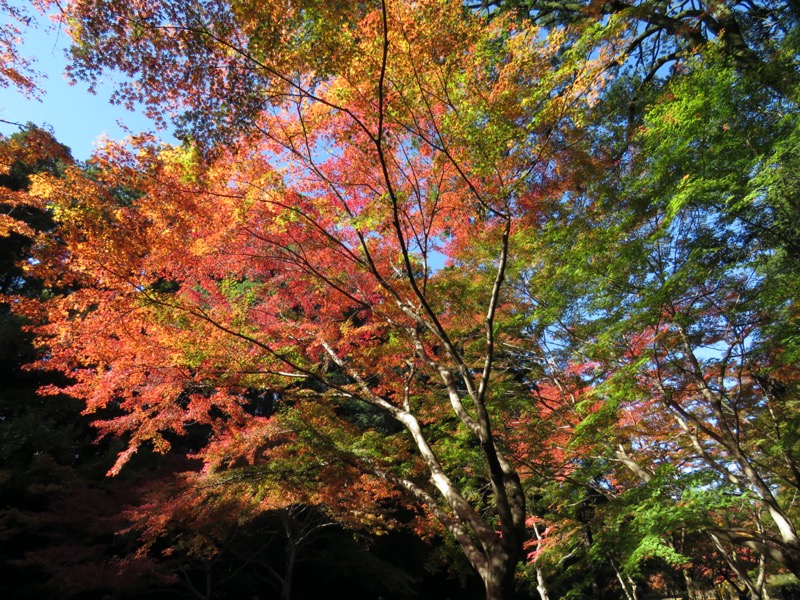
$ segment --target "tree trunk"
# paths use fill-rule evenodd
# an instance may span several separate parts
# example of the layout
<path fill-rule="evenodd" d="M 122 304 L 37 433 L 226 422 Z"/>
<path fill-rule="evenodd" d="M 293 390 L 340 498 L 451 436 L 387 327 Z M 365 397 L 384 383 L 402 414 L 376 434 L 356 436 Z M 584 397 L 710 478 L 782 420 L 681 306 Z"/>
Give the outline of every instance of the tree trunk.
<path fill-rule="evenodd" d="M 549 597 L 544 576 L 542 570 L 537 567 L 536 569 L 537 583 L 537 591 L 540 596 L 540 600 L 549 600 Z"/>
<path fill-rule="evenodd" d="M 534 564 L 537 580 L 537 591 L 539 594 L 541 600 L 549 600 L 549 595 L 547 590 L 545 577 L 543 572 L 539 567 L 537 563 L 538 562 L 535 558 Z M 543 538 L 539 531 L 538 527 L 535 521 L 533 523 L 533 530 L 537 541 L 540 545 Z"/>
<path fill-rule="evenodd" d="M 688 600 L 695 600 L 698 598 L 698 594 L 697 587 L 691 575 L 686 568 L 681 570 L 684 582 L 686 594 Z"/>
<path fill-rule="evenodd" d="M 513 573 L 511 577 L 506 576 L 501 573 L 496 573 L 492 572 L 484 578 L 485 596 L 486 600 L 511 600 L 514 594 Z"/>
<path fill-rule="evenodd" d="M 282 584 L 282 600 L 290 600 L 291 596 L 293 573 L 297 558 L 297 547 L 291 540 L 287 549 L 285 572 Z"/>
<path fill-rule="evenodd" d="M 517 559 L 506 551 L 501 549 L 489 558 L 487 568 L 480 573 L 482 579 L 484 584 L 486 595 L 486 600 L 512 600 L 514 593 L 515 574 Z"/>

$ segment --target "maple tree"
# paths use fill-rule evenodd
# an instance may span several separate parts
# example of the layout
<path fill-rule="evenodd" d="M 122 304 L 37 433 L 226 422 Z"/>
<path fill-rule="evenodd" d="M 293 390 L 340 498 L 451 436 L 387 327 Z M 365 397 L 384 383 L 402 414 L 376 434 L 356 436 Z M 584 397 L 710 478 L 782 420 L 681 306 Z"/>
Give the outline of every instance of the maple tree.
<path fill-rule="evenodd" d="M 796 516 L 792 502 L 796 466 L 794 434 L 796 289 L 786 276 L 795 270 L 794 236 L 784 226 L 794 213 L 793 180 L 786 177 L 797 114 L 790 94 L 763 87 L 760 78 L 731 61 L 723 42 L 718 42 L 649 86 L 640 87 L 633 75 L 616 90 L 628 99 L 632 88 L 646 107 L 641 113 L 609 103 L 603 107 L 604 136 L 615 145 L 602 147 L 616 160 L 613 174 L 587 173 L 571 196 L 558 197 L 547 213 L 553 226 L 528 240 L 538 267 L 520 266 L 532 327 L 548 340 L 553 363 L 592 364 L 590 403 L 577 410 L 579 437 L 592 443 L 593 463 L 612 475 L 617 491 L 628 490 L 609 504 L 609 510 L 632 494 L 652 494 L 655 520 L 644 530 L 644 557 L 673 556 L 677 566 L 692 556 L 675 552 L 674 533 L 687 527 L 707 535 L 741 587 L 753 598 L 762 598 L 765 562 L 797 572 Z M 736 561 L 755 551 L 760 572 L 756 577 Z M 649 507 L 637 504 L 637 515 Z"/>
<path fill-rule="evenodd" d="M 23 35 L 29 28 L 36 27 L 36 11 L 44 10 L 46 2 L 33 1 L 30 7 L 24 7 L 7 0 L 1 0 L 0 5 L 0 12 L 4 20 L 0 26 L 0 88 L 13 87 L 30 97 L 38 95 L 39 89 L 36 80 L 39 75 L 33 68 L 32 59 L 21 54 L 18 46 L 22 43 Z M 34 7 L 34 11 L 29 10 Z"/>
<path fill-rule="evenodd" d="M 170 454 L 156 461 L 145 451 L 118 479 L 104 477 L 124 442 L 111 439 L 98 443 L 90 424 L 95 415 L 81 415 L 81 402 L 62 395 L 37 397 L 36 387 L 65 381 L 60 374 L 20 368 L 36 356 L 22 318 L 10 313 L 8 304 L 2 304 L 0 315 L 0 370 L 4 384 L 0 393 L 0 496 L 0 537 L 4 541 L 1 561 L 3 593 L 16 598 L 35 598 L 55 594 L 68 599 L 103 594 L 189 593 L 204 597 L 221 594 L 248 595 L 265 587 L 261 574 L 266 569 L 285 597 L 312 597 L 316 593 L 311 583 L 347 586 L 353 598 L 373 597 L 375 591 L 410 596 L 413 577 L 401 569 L 422 570 L 401 560 L 386 561 L 376 557 L 377 535 L 363 524 L 360 532 L 346 531 L 335 525 L 325 513 L 310 506 L 314 500 L 300 495 L 309 505 L 296 504 L 279 511 L 264 512 L 245 476 L 243 486 L 232 485 L 230 470 L 223 485 L 209 485 L 213 480 L 197 477 L 184 455 L 204 435 L 196 430 L 175 443 Z M 96 169 L 74 163 L 67 150 L 47 131 L 30 125 L 9 138 L 0 140 L 0 154 L 5 173 L 0 178 L 3 212 L 16 217 L 6 237 L 0 239 L 0 299 L 14 302 L 53 293 L 29 269 L 33 240 L 58 235 L 52 217 L 38 199 L 27 194 L 32 176 L 46 172 L 57 180 L 71 164 L 84 176 L 94 176 Z M 403 546 L 397 535 L 382 532 L 381 545 Z M 251 411 L 260 412 L 270 404 L 253 395 Z M 413 553 L 426 558 L 427 547 L 420 541 Z M 347 566 L 340 563 L 341 552 L 349 556 Z M 374 548 L 370 554 L 363 547 L 368 541 Z"/>
<path fill-rule="evenodd" d="M 142 586 L 142 573 L 158 571 L 148 559 L 129 560 L 121 575 L 119 557 L 127 548 L 132 552 L 132 545 L 117 537 L 116 544 L 108 542 L 124 524 L 121 509 L 135 497 L 124 483 L 104 478 L 109 456 L 116 454 L 108 446 L 96 444 L 89 417 L 81 416 L 81 401 L 67 397 L 39 397 L 35 390 L 43 384 L 63 381 L 58 374 L 28 371 L 22 367 L 36 356 L 25 321 L 13 313 L 9 302 L 13 294 L 18 299 L 40 297 L 42 283 L 25 270 L 35 236 L 53 234 L 54 222 L 41 202 L 27 193 L 33 175 L 45 172 L 57 178 L 73 161 L 68 149 L 57 142 L 50 131 L 29 125 L 7 138 L 0 138 L 0 208 L 4 233 L 0 240 L 0 375 L 3 385 L 0 391 L 0 497 L 0 538 L 3 542 L 1 594 L 16 598 L 39 598 L 50 595 L 71 596 L 110 588 L 112 580 L 116 589 L 135 589 Z"/>
<path fill-rule="evenodd" d="M 595 100 L 608 56 L 585 62 L 587 47 L 500 19 L 487 22 L 453 1 L 344 5 L 309 2 L 283 7 L 238 2 L 160 3 L 73 2 L 64 9 L 76 45 L 73 72 L 90 75 L 106 65 L 137 76 L 120 88 L 121 98 L 142 101 L 157 111 L 176 110 L 190 138 L 182 147 L 162 147 L 141 136 L 127 148 L 110 143 L 94 158 L 95 174 L 71 170 L 64 179 L 37 177 L 33 189 L 51 208 L 60 228 L 57 238 L 41 239 L 40 263 L 29 267 L 57 291 L 52 299 L 28 305 L 28 315 L 48 321 L 40 330 L 46 352 L 42 367 L 59 369 L 75 381 L 64 390 L 87 401 L 87 411 L 102 414 L 113 407 L 122 413 L 96 422 L 102 435 L 127 435 L 128 445 L 111 472 L 116 473 L 142 445 L 166 453 L 179 437 L 199 432 L 192 457 L 205 465 L 196 475 L 207 486 L 224 486 L 230 469 L 252 474 L 252 491 L 262 511 L 297 501 L 341 508 L 340 518 L 363 522 L 379 500 L 401 496 L 421 507 L 452 535 L 485 584 L 487 598 L 510 597 L 526 534 L 525 494 L 499 423 L 528 409 L 529 387 L 506 375 L 503 344 L 515 341 L 514 308 L 504 284 L 513 231 L 530 223 L 551 176 L 553 160 L 575 129 L 567 116 Z M 563 49 L 581 69 L 551 70 L 551 59 Z"/>
<path fill-rule="evenodd" d="M 521 313 L 532 319 L 527 334 L 539 343 L 531 353 L 543 367 L 530 369 L 543 380 L 554 380 L 573 365 L 588 365 L 583 378 L 590 393 L 571 402 L 574 462 L 583 466 L 569 478 L 585 489 L 594 489 L 607 500 L 592 521 L 603 535 L 593 536 L 593 554 L 623 567 L 621 574 L 641 578 L 640 565 L 659 557 L 681 571 L 692 594 L 691 562 L 707 560 L 678 541 L 690 530 L 705 535 L 717 560 L 727 564 L 729 584 L 753 598 L 763 598 L 766 572 L 777 565 L 796 572 L 794 399 L 796 394 L 796 269 L 794 178 L 789 175 L 793 159 L 797 63 L 796 12 L 788 4 L 616 3 L 503 2 L 482 4 L 492 14 L 515 8 L 551 27 L 585 27 L 604 19 L 625 21 L 638 34 L 620 48 L 616 82 L 605 89 L 604 101 L 584 120 L 596 128 L 586 144 L 587 152 L 605 157 L 608 172 L 582 166 L 563 193 L 542 205 L 543 230 L 527 232 L 516 274 Z M 578 553 L 580 531 L 572 516 L 552 514 L 555 560 Z M 731 18 L 727 27 L 717 27 L 713 20 Z"/>
<path fill-rule="evenodd" d="M 102 147 L 89 168 L 33 177 L 36 202 L 44 202 L 58 226 L 58 236 L 37 236 L 37 258 L 24 268 L 47 284 L 47 297 L 19 303 L 21 312 L 41 323 L 42 368 L 59 370 L 73 381 L 64 390 L 83 399 L 101 434 L 126 440 L 112 475 L 143 449 L 184 454 L 187 470 L 128 513 L 147 551 L 168 540 L 206 567 L 223 554 L 231 515 L 253 525 L 265 511 L 312 505 L 352 527 L 390 530 L 392 506 L 415 507 L 411 525 L 421 536 L 447 530 L 484 582 L 487 598 L 510 597 L 518 562 L 528 555 L 538 595 L 637 596 L 637 589 L 681 586 L 688 594 L 721 578 L 753 598 L 763 598 L 768 572 L 800 569 L 793 494 L 799 480 L 796 453 L 797 330 L 796 135 L 797 13 L 793 4 L 558 2 L 290 2 L 284 5 L 238 1 L 120 3 L 108 0 L 76 0 L 60 7 L 73 39 L 71 75 L 92 81 L 107 69 L 124 73 L 115 100 L 143 104 L 160 121 L 174 120 L 181 145 L 162 145 L 146 134 Z"/>
<path fill-rule="evenodd" d="M 712 47 L 736 70 L 751 77 L 760 84 L 793 99 L 798 84 L 794 35 L 800 14 L 800 5 L 793 0 L 782 2 L 763 0 L 743 2 L 667 0 L 655 2 L 612 0 L 478 0 L 467 4 L 490 15 L 511 11 L 546 27 L 565 27 L 591 28 L 606 21 L 620 21 L 633 32 L 624 46 L 618 48 L 618 66 L 625 65 L 640 72 L 639 86 L 668 76 L 665 67 L 677 66 L 690 57 L 705 53 Z"/>

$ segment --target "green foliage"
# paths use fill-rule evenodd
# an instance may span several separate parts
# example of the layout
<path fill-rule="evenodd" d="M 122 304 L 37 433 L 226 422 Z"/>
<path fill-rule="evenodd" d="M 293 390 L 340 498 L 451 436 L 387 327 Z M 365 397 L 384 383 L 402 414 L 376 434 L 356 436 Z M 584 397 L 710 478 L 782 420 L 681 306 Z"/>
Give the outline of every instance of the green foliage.
<path fill-rule="evenodd" d="M 796 576 L 787 573 L 774 575 L 768 578 L 767 587 L 771 597 L 780 600 L 791 600 L 800 596 L 800 581 Z"/>

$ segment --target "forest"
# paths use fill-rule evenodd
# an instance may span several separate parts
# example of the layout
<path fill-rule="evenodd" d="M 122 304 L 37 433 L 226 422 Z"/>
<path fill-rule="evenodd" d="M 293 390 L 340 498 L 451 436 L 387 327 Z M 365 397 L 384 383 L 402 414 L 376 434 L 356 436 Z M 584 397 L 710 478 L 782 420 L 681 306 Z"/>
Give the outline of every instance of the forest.
<path fill-rule="evenodd" d="M 40 94 L 32 63 L 19 46 L 38 11 L 70 38 L 68 76 L 93 88 L 113 72 L 118 109 L 140 105 L 175 142 L 145 132 L 102 142 L 89 160 L 80 162 L 42 123 L 21 124 L 0 142 L 0 596 L 17 600 L 281 598 L 556 600 L 786 600 L 800 597 L 800 5 L 788 0 L 0 0 L 0 86 Z"/>

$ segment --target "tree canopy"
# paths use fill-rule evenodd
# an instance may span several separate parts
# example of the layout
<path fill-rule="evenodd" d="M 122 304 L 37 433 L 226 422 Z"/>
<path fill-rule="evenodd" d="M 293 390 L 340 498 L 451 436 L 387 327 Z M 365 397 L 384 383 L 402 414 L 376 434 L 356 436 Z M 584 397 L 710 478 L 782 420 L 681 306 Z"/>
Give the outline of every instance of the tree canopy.
<path fill-rule="evenodd" d="M 62 163 L 27 174 L 25 191 L 4 194 L 4 231 L 30 240 L 21 266 L 37 291 L 3 288 L 8 305 L 35 331 L 39 358 L 29 367 L 61 374 L 40 391 L 81 399 L 100 436 L 123 444 L 109 475 L 134 468 L 138 455 L 162 454 L 174 461 L 125 514 L 143 555 L 178 553 L 206 562 L 232 553 L 227 536 L 240 527 L 258 529 L 265 515 L 282 515 L 290 557 L 307 531 L 330 523 L 373 533 L 408 528 L 421 537 L 447 539 L 481 578 L 487 599 L 511 598 L 529 583 L 540 597 L 636 598 L 644 590 L 696 594 L 722 584 L 753 599 L 766 598 L 768 576 L 800 574 L 797 378 L 797 141 L 798 11 L 792 2 L 460 2 L 452 0 L 258 3 L 239 0 L 156 1 L 76 0 L 58 5 L 61 22 L 72 38 L 70 75 L 93 82 L 111 69 L 124 75 L 114 100 L 142 104 L 162 124 L 172 123 L 181 142 L 169 146 L 146 133 L 102 146 L 86 165 Z M 34 207 L 51 223 L 38 231 L 18 216 L 18 207 Z M 274 579 L 291 591 L 293 558 Z"/>

